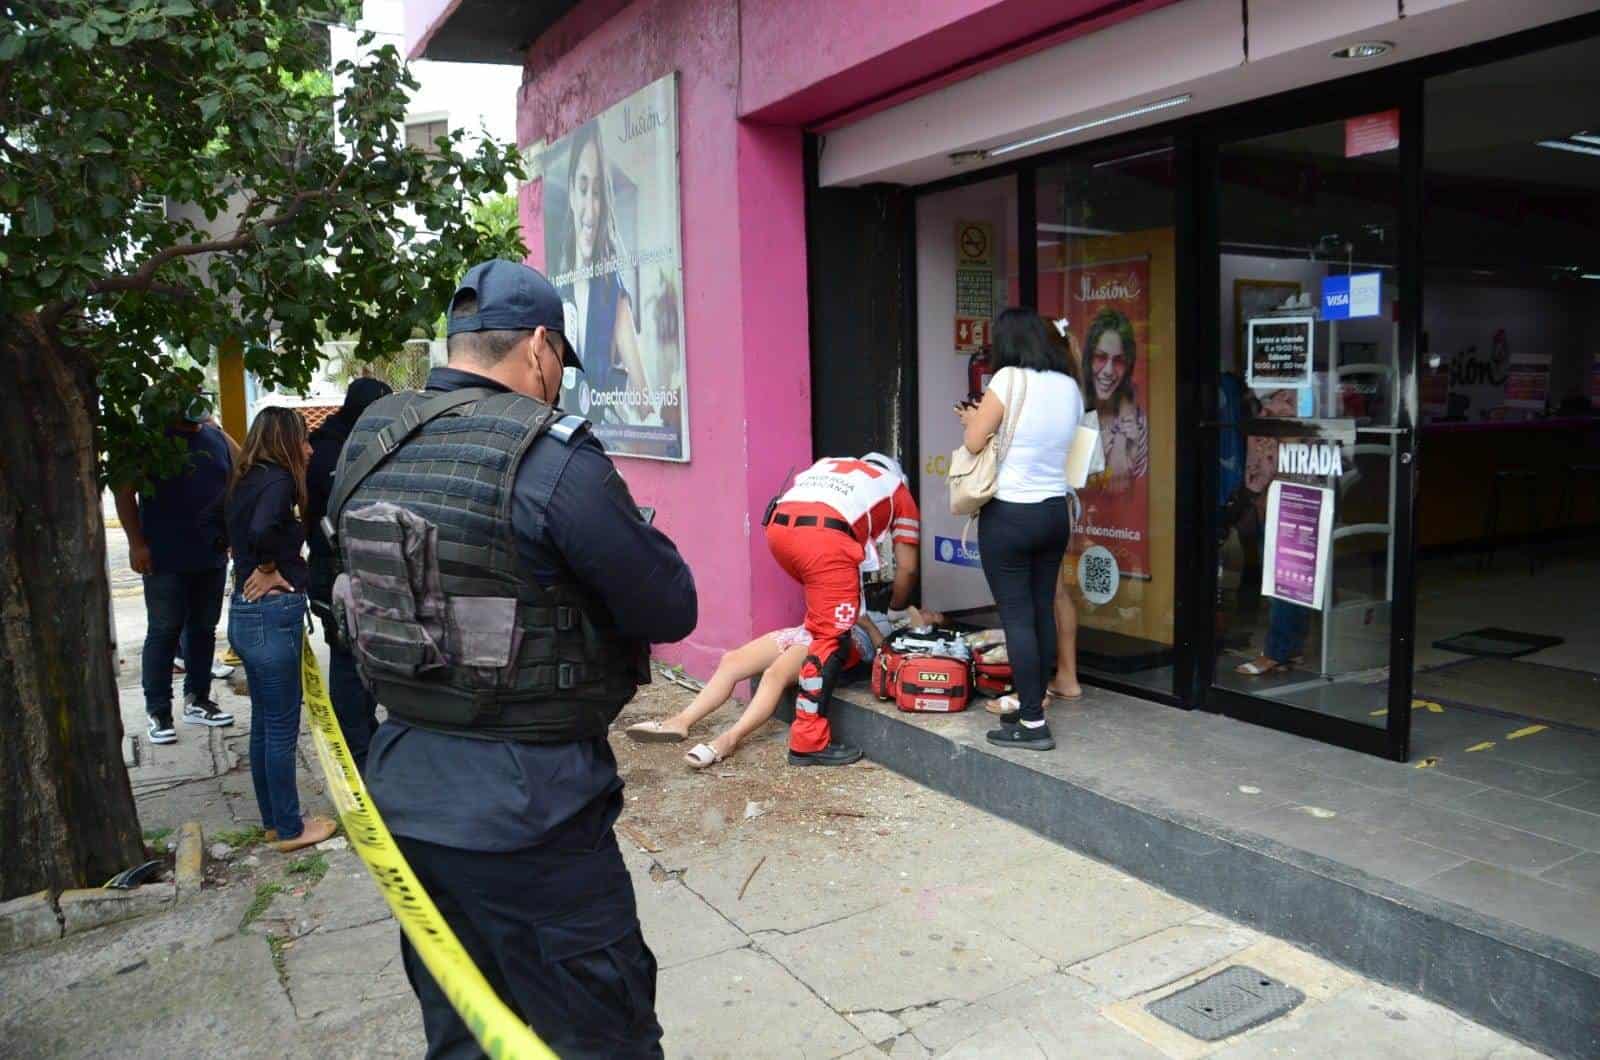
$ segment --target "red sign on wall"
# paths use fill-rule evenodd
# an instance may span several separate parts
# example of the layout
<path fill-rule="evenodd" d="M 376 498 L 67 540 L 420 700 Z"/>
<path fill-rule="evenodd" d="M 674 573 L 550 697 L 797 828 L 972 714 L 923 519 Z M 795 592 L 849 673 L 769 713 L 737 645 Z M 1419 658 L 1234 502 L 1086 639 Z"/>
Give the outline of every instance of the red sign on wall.
<path fill-rule="evenodd" d="M 1400 142 L 1400 113 L 1397 109 L 1345 119 L 1345 157 L 1352 158 L 1397 149 Z"/>
<path fill-rule="evenodd" d="M 956 316 L 955 321 L 955 348 L 958 353 L 975 351 L 990 344 L 991 319 L 983 317 Z"/>

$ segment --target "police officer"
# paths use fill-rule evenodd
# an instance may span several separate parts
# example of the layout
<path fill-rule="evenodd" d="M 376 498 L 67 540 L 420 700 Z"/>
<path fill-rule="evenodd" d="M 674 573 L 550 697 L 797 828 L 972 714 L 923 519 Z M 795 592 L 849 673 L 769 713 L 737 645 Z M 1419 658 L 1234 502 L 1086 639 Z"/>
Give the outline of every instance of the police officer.
<path fill-rule="evenodd" d="M 329 513 L 349 583 L 334 591 L 360 662 L 388 716 L 369 747 L 366 781 L 378 808 L 421 882 L 497 994 L 561 1057 L 659 1057 L 661 1030 L 654 1012 L 656 962 L 641 933 L 632 885 L 612 831 L 624 799 L 606 728 L 649 675 L 648 644 L 681 640 L 696 626 L 697 596 L 691 573 L 671 541 L 645 521 L 618 472 L 582 419 L 553 408 L 565 373 L 582 365 L 564 336 L 561 298 L 544 276 L 520 264 L 496 260 L 471 268 L 453 297 L 448 323 L 448 366 L 431 372 L 426 392 L 401 392 L 375 403 L 355 426 L 340 462 Z M 404 936 L 403 963 L 421 1005 L 430 1059 L 484 1055 Z"/>

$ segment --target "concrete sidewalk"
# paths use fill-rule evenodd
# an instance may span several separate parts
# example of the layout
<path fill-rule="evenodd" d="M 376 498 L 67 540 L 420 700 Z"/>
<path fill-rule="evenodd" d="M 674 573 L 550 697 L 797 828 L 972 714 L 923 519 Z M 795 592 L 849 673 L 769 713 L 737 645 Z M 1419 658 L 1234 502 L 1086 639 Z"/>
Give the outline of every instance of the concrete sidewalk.
<path fill-rule="evenodd" d="M 1538 1054 L 1428 1002 L 1360 978 L 871 764 L 843 770 L 792 770 L 783 765 L 783 731 L 774 725 L 730 760 L 704 773 L 690 773 L 678 747 L 614 741 L 630 787 L 621 832 L 647 936 L 660 962 L 658 1010 L 672 1057 L 1396 1057 L 1508 1058 Z M 338 839 L 327 850 L 294 860 L 257 848 L 245 831 L 257 824 L 247 765 L 248 701 L 218 687 L 220 701 L 239 718 L 230 730 L 181 726 L 174 748 L 142 748 L 133 775 L 146 829 L 201 820 L 210 846 L 227 832 L 233 845 L 207 867 L 213 886 L 172 913 L 107 928 L 0 960 L 0 1036 L 9 1057 L 251 1057 L 418 1056 L 423 1046 L 418 1014 L 398 959 L 397 929 L 357 857 Z M 1204 972 L 1241 963 L 1285 981 L 1308 996 L 1295 1011 L 1238 1038 L 1208 1045 L 1157 1022 L 1143 1006 Z M 688 693 L 657 683 L 628 709 L 622 723 L 676 711 Z M 328 808 L 307 742 L 302 743 L 301 792 L 309 811 Z M 123 675 L 125 724 L 142 734 L 137 662 Z"/>

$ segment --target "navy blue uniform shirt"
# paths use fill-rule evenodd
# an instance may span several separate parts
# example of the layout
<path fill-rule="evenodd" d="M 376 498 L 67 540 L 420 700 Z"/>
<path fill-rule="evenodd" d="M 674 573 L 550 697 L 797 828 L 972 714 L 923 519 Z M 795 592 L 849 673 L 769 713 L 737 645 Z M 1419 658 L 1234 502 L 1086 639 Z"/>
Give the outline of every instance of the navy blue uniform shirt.
<path fill-rule="evenodd" d="M 560 840 L 561 847 L 599 843 L 620 812 L 622 784 L 607 738 L 561 744 L 535 744 L 457 736 L 410 726 L 392 719 L 380 726 L 370 746 L 365 780 L 389 828 L 397 835 L 459 849 L 486 851 L 520 850 Z M 522 558 L 541 585 L 569 578 L 586 587 L 607 607 L 621 636 L 653 643 L 677 642 L 693 631 L 697 621 L 697 596 L 692 574 L 670 539 L 640 518 L 612 461 L 588 432 L 570 446 L 548 437 L 532 446 L 517 470 L 512 503 L 513 528 Z M 473 387 L 506 390 L 496 382 L 459 369 L 439 368 L 430 373 L 427 390 L 434 393 Z"/>
<path fill-rule="evenodd" d="M 140 523 L 150 550 L 154 574 L 170 574 L 224 569 L 227 558 L 221 535 L 221 502 L 232 473 L 232 457 L 226 438 L 218 428 L 203 424 L 193 432 L 168 431 L 169 435 L 184 436 L 189 452 L 184 471 L 156 483 L 153 490 L 139 494 Z"/>

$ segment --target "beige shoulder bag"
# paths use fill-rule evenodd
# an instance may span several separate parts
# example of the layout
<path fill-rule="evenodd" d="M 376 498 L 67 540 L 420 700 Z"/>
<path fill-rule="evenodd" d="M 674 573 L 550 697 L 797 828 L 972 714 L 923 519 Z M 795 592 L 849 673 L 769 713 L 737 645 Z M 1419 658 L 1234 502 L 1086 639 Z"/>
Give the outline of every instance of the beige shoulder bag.
<path fill-rule="evenodd" d="M 1012 379 L 1020 381 L 1020 396 L 1015 381 L 1005 399 L 1006 410 L 1000 431 L 990 437 L 982 450 L 974 454 L 963 444 L 952 452 L 948 477 L 951 513 L 958 516 L 974 516 L 997 492 L 999 469 L 1011 445 L 1028 389 L 1027 377 L 1021 369 L 1015 369 Z"/>

